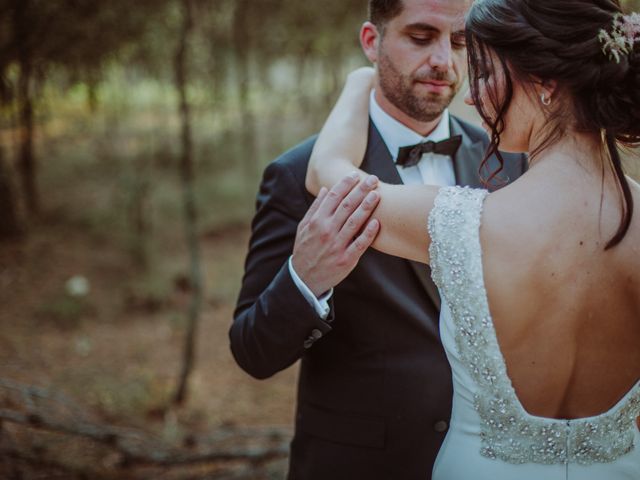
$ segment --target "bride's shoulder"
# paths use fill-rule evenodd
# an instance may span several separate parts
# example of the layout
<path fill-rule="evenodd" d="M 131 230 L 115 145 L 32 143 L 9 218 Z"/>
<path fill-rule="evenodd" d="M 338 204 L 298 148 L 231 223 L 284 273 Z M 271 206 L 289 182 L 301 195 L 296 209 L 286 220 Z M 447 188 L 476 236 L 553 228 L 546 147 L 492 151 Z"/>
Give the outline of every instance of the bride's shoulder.
<path fill-rule="evenodd" d="M 483 224 L 487 222 L 492 222 L 497 217 L 502 218 L 501 224 L 509 220 L 513 221 L 518 220 L 522 217 L 523 210 L 528 206 L 532 206 L 533 197 L 530 190 L 524 185 L 524 178 L 496 191 L 492 191 L 485 199 Z"/>
<path fill-rule="evenodd" d="M 481 227 L 482 236 L 488 245 L 498 246 L 502 249 L 519 249 L 523 244 L 535 242 L 537 238 L 544 240 L 544 236 L 548 229 L 544 226 L 550 221 L 547 217 L 548 212 L 553 210 L 552 197 L 546 197 L 526 186 L 526 182 L 522 179 L 488 195 L 484 203 Z"/>
<path fill-rule="evenodd" d="M 484 228 L 494 230 L 496 226 L 504 230 L 513 231 L 513 226 L 512 222 L 521 219 L 519 214 L 526 203 L 522 199 L 521 189 L 510 186 L 491 193 L 487 189 L 473 188 L 466 186 L 456 186 L 444 187 L 439 190 L 434 202 L 434 208 L 430 216 L 434 221 L 441 220 L 435 223 L 445 223 L 449 230 L 453 221 L 463 226 L 469 223 L 478 223 Z"/>

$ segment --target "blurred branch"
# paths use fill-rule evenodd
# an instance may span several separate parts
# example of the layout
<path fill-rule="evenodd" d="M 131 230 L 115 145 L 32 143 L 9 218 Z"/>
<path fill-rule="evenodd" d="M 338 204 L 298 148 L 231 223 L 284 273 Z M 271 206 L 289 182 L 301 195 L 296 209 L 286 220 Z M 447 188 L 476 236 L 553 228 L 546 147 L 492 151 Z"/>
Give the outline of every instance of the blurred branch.
<path fill-rule="evenodd" d="M 64 406 L 75 413 L 76 415 L 80 413 L 80 409 L 79 405 L 69 398 L 58 392 L 53 392 L 48 389 L 31 385 L 26 385 L 7 379 L 0 378 L 0 388 L 2 388 L 20 393 L 25 402 L 30 408 L 34 408 L 33 400 L 36 399 L 49 400 Z"/>
<path fill-rule="evenodd" d="M 87 438 L 116 450 L 123 456 L 121 463 L 122 467 L 145 466 L 161 466 L 166 467 L 205 463 L 217 463 L 237 461 L 248 461 L 252 463 L 262 463 L 287 456 L 288 450 L 288 438 L 283 430 L 276 443 L 272 434 L 266 440 L 277 444 L 273 446 L 243 447 L 233 447 L 225 448 L 213 447 L 197 453 L 189 453 L 173 450 L 166 446 L 157 445 L 152 448 L 145 449 L 139 446 L 128 445 L 127 442 L 135 438 L 144 441 L 144 433 L 105 425 L 82 423 L 73 425 L 59 423 L 46 418 L 38 414 L 26 414 L 6 409 L 0 409 L 0 420 L 31 427 L 39 430 Z"/>
<path fill-rule="evenodd" d="M 19 384 L 10 380 L 0 379 L 0 388 L 19 393 L 23 403 L 13 408 L 0 408 L 0 425 L 15 424 L 37 430 L 85 439 L 104 446 L 117 453 L 120 457 L 115 468 L 128 470 L 138 467 L 160 467 L 167 468 L 209 464 L 243 463 L 256 468 L 270 461 L 287 457 L 290 429 L 273 427 L 254 429 L 223 429 L 206 439 L 187 435 L 186 446 L 180 448 L 168 444 L 149 432 L 88 421 L 77 421 L 77 417 L 90 418 L 79 405 L 57 392 L 28 385 Z M 43 466 L 54 468 L 66 468 L 65 464 L 52 463 L 30 453 L 21 452 L 16 445 L 4 446 L 0 454 L 9 454 L 14 458 L 19 458 L 32 464 L 37 461 Z M 62 420 L 54 417 L 58 405 L 74 406 L 75 417 Z M 39 408 L 27 399 L 36 394 L 41 400 L 50 400 L 54 402 Z M 7 438 L 6 429 L 1 429 L 0 438 Z"/>
<path fill-rule="evenodd" d="M 40 430 L 88 438 L 98 443 L 124 450 L 123 454 L 128 455 L 127 447 L 123 443 L 126 439 L 126 435 L 132 435 L 132 432 L 124 433 L 110 426 L 104 426 L 83 422 L 78 422 L 74 424 L 67 424 L 54 421 L 36 413 L 29 413 L 27 414 L 8 409 L 0 409 L 0 420 L 27 426 Z M 132 453 L 134 457 L 136 453 Z"/>
<path fill-rule="evenodd" d="M 69 473 L 75 477 L 84 478 L 89 478 L 93 480 L 110 480 L 114 478 L 112 475 L 104 475 L 91 470 L 83 469 L 64 464 L 55 460 L 49 459 L 44 459 L 37 455 L 24 453 L 14 448 L 0 448 L 0 458 L 15 460 L 36 468 L 50 470 L 59 471 L 65 474 L 65 479 Z M 15 478 L 20 478 L 17 473 Z"/>

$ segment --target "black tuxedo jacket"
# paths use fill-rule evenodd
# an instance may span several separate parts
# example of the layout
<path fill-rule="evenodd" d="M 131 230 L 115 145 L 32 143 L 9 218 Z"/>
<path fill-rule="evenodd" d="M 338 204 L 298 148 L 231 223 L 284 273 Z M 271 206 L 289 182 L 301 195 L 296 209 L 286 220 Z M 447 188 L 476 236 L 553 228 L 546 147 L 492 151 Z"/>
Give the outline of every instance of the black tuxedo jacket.
<path fill-rule="evenodd" d="M 438 323 L 440 299 L 427 266 L 380 253 L 371 249 L 365 253 L 355 270 L 334 291 L 329 319 L 321 320 L 296 287 L 289 273 L 288 260 L 292 252 L 297 226 L 313 200 L 304 185 L 308 161 L 314 142 L 312 138 L 284 154 L 267 167 L 260 187 L 243 282 L 230 332 L 231 349 L 239 366 L 255 378 L 267 378 L 301 359 L 294 438 L 291 445 L 289 480 L 427 480 L 447 429 L 451 410 L 452 385 L 450 368 L 439 338 Z M 488 142 L 484 131 L 451 116 L 451 135 L 463 135 L 463 142 L 453 162 L 458 184 L 481 187 L 478 170 Z M 367 150 L 362 168 L 389 183 L 402 183 L 390 154 L 375 127 L 371 123 Z M 505 155 L 505 173 L 512 181 L 524 171 L 527 162 L 523 155 Z"/>

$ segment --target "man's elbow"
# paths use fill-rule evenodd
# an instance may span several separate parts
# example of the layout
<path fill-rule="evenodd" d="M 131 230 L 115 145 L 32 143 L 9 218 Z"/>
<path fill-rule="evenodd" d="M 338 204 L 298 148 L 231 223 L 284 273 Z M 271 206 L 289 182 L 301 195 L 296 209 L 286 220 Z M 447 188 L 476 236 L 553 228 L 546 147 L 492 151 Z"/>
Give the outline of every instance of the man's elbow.
<path fill-rule="evenodd" d="M 229 332 L 230 350 L 237 365 L 246 373 L 255 379 L 260 380 L 264 380 L 269 378 L 276 374 L 277 370 L 271 369 L 263 359 L 251 358 L 254 356 L 248 353 L 248 349 L 241 338 L 238 338 L 238 334 L 233 325 Z"/>
<path fill-rule="evenodd" d="M 272 377 L 278 372 L 273 370 L 265 367 L 264 365 L 257 362 L 253 362 L 244 355 L 237 354 L 231 347 L 232 354 L 238 366 L 246 373 L 253 378 L 257 380 L 265 380 Z"/>

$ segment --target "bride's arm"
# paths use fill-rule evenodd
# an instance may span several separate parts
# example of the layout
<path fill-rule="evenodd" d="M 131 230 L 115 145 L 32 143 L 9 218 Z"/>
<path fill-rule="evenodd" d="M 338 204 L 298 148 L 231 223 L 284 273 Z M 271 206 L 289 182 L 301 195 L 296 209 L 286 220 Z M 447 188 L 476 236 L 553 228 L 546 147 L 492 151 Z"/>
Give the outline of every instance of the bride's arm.
<path fill-rule="evenodd" d="M 350 73 L 340 96 L 323 127 L 314 146 L 310 161 L 306 179 L 307 189 L 316 196 L 322 186 L 329 188 L 345 176 L 353 172 L 361 164 L 366 150 L 369 122 L 368 110 L 370 93 L 373 85 L 374 73 L 373 68 L 362 68 Z M 367 175 L 361 172 L 362 176 Z"/>
<path fill-rule="evenodd" d="M 373 69 L 360 69 L 351 74 L 339 99 L 323 128 L 315 145 L 308 169 L 306 184 L 309 191 L 316 195 L 323 186 L 329 188 L 341 179 L 355 170 L 363 180 L 369 176 L 365 172 L 356 168 L 361 164 L 366 150 L 369 122 L 368 109 L 370 93 L 373 81 Z M 380 197 L 380 203 L 373 215 L 381 224 L 380 231 L 372 247 L 389 254 L 421 262 L 428 263 L 428 249 L 430 241 L 427 229 L 427 220 L 439 187 L 392 185 L 381 183 L 376 192 Z"/>

